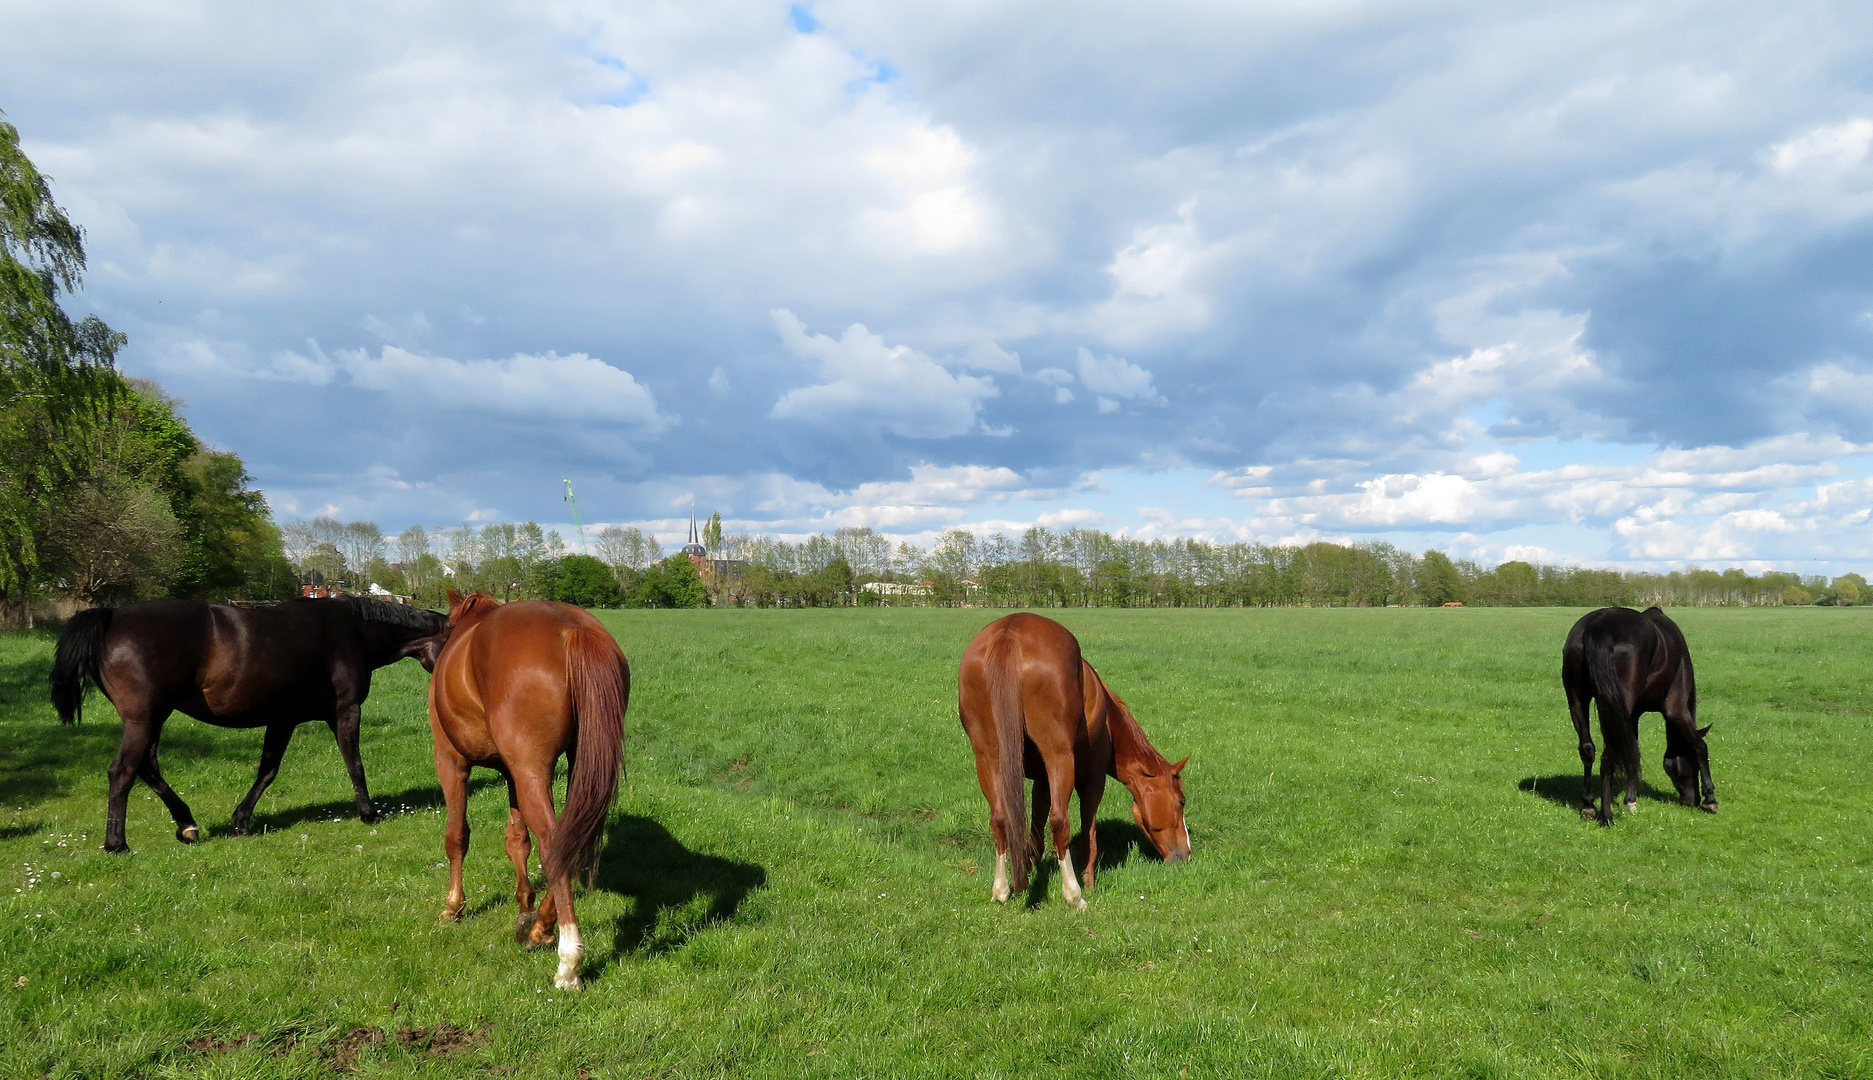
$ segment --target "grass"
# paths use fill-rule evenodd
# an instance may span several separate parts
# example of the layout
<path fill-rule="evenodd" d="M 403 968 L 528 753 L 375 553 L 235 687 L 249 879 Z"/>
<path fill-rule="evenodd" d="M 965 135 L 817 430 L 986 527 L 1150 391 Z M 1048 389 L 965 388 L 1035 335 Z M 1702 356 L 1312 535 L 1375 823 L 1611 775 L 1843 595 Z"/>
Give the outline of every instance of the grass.
<path fill-rule="evenodd" d="M 1086 912 L 1067 910 L 1051 874 L 1006 909 L 987 899 L 993 848 L 954 705 L 955 659 L 990 611 L 604 612 L 634 665 L 629 778 L 612 824 L 598 885 L 578 902 L 588 953 L 586 990 L 554 993 L 551 956 L 513 945 L 510 870 L 500 846 L 505 794 L 489 773 L 472 796 L 467 921 L 436 923 L 446 879 L 420 669 L 408 661 L 381 672 L 366 708 L 364 755 L 375 796 L 396 814 L 373 829 L 351 818 L 349 785 L 327 731 L 303 727 L 247 839 L 226 836 L 228 815 L 251 781 L 261 737 L 174 718 L 163 742 L 164 772 L 212 835 L 193 848 L 176 844 L 165 809 L 139 786 L 132 795 L 128 858 L 99 851 L 114 714 L 96 698 L 82 727 L 60 728 L 45 698 L 49 638 L 0 639 L 0 1076 L 98 1077 L 407 1075 L 640 1076 L 1873 1076 L 1870 834 L 1867 648 L 1873 610 L 1678 610 L 1699 668 L 1721 816 L 1677 806 L 1657 765 L 1664 739 L 1655 715 L 1641 725 L 1649 780 L 1638 811 L 1601 830 L 1578 819 L 1579 765 L 1558 679 L 1560 645 L 1576 610 L 1058 611 L 1161 750 L 1187 766 L 1193 862 L 1163 866 L 1131 825 L 1124 788 L 1112 782 L 1101 815 L 1103 866 Z"/>

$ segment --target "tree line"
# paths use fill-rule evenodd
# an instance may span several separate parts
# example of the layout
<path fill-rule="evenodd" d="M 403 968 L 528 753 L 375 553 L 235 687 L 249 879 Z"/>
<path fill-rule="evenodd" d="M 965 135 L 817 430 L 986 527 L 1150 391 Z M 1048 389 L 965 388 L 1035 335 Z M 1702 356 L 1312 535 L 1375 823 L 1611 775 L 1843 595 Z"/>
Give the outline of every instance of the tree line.
<path fill-rule="evenodd" d="M 1013 538 L 999 534 L 981 537 L 960 528 L 941 534 L 927 550 L 859 527 L 791 543 L 756 534 L 724 537 L 719 548 L 730 569 L 709 583 L 716 601 L 761 606 L 816 606 L 841 604 L 1142 607 L 1475 605 L 1492 606 L 1855 605 L 1873 600 L 1860 574 L 1822 577 L 1771 571 L 1754 577 L 1742 569 L 1658 572 L 1624 571 L 1510 561 L 1488 568 L 1432 549 L 1417 555 L 1388 543 L 1278 545 L 1210 542 L 1198 539 L 1140 540 L 1082 528 L 1057 532 L 1036 526 Z"/>
<path fill-rule="evenodd" d="M 288 553 L 305 574 L 345 575 L 438 604 L 444 588 L 481 589 L 506 599 L 536 596 L 598 606 L 695 606 L 812 607 L 876 605 L 1020 607 L 1429 606 L 1568 606 L 1853 605 L 1873 601 L 1862 576 L 1805 577 L 1788 572 L 1705 571 L 1639 572 L 1509 561 L 1490 568 L 1434 550 L 1414 554 L 1388 543 L 1273 545 L 1181 539 L 1145 541 L 1093 530 L 1029 528 L 1017 538 L 949 530 L 925 548 L 861 527 L 791 542 L 759 534 L 727 534 L 714 514 L 700 532 L 709 554 L 700 576 L 683 555 L 665 557 L 658 539 L 635 528 L 610 526 L 593 534 L 590 555 L 567 554 L 562 537 L 533 523 L 472 525 L 429 531 L 418 525 L 391 539 L 370 522 L 344 524 L 331 519 L 287 523 Z"/>
<path fill-rule="evenodd" d="M 20 150 L 17 128 L 0 122 L 0 571 L 0 625 L 18 625 L 51 600 L 73 605 L 112 604 L 162 595 L 255 599 L 290 596 L 296 583 L 267 508 L 238 455 L 207 446 L 193 434 L 175 402 L 154 383 L 124 377 L 114 361 L 127 339 L 95 316 L 73 320 L 60 299 L 80 286 L 85 263 L 82 234 L 52 199 L 47 181 Z"/>
<path fill-rule="evenodd" d="M 304 583 L 409 596 L 425 607 L 446 608 L 446 591 L 485 592 L 502 600 L 544 598 L 591 607 L 700 607 L 710 602 L 695 566 L 683 555 L 664 557 L 658 540 L 636 528 L 607 527 L 595 533 L 594 555 L 570 552 L 558 530 L 544 530 L 537 522 L 468 524 L 431 530 L 415 523 L 392 537 L 371 521 L 344 522 L 328 517 L 289 521 L 283 527 L 285 554 Z"/>

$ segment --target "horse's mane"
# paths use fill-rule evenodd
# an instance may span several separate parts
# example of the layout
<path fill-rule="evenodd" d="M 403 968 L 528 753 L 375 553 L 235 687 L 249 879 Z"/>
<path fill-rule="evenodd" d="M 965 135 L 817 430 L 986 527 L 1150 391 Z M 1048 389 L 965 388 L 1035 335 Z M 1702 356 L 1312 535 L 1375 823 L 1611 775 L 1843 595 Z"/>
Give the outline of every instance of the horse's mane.
<path fill-rule="evenodd" d="M 421 631 L 431 634 L 439 633 L 447 628 L 447 618 L 439 613 L 422 608 L 388 602 L 361 596 L 348 596 L 337 599 L 352 616 L 364 621 L 382 623 Z"/>
<path fill-rule="evenodd" d="M 1095 670 L 1094 674 L 1111 707 L 1107 711 L 1107 726 L 1116 758 L 1122 758 L 1151 775 L 1169 767 L 1170 763 L 1149 741 L 1142 728 L 1123 701 L 1106 686 Z"/>

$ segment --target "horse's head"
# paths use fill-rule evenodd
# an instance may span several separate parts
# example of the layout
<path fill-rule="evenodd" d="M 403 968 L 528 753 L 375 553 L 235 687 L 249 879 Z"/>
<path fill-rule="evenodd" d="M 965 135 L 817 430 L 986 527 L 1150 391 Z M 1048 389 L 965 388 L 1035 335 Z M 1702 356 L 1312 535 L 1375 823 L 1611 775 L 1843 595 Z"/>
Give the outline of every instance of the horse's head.
<path fill-rule="evenodd" d="M 1159 767 L 1150 772 L 1135 772 L 1127 786 L 1132 795 L 1132 815 L 1139 828 L 1145 832 L 1166 862 L 1180 862 L 1190 859 L 1191 847 L 1184 813 L 1185 795 L 1180 775 L 1187 758 L 1174 764 L 1161 761 Z"/>
<path fill-rule="evenodd" d="M 429 672 L 433 674 L 436 662 L 451 633 L 451 629 L 446 629 L 440 633 L 429 637 L 417 639 L 405 644 L 399 656 L 415 658 Z"/>
<path fill-rule="evenodd" d="M 1708 746 L 1705 738 L 1710 729 L 1708 725 L 1695 731 L 1691 741 L 1678 737 L 1671 725 L 1667 725 L 1667 745 L 1662 767 L 1676 787 L 1681 803 L 1687 806 L 1700 806 L 1701 778 L 1708 774 L 1709 766 Z M 1715 798 L 1713 792 L 1705 802 L 1705 809 L 1715 810 Z"/>
<path fill-rule="evenodd" d="M 479 592 L 463 595 L 450 588 L 445 591 L 449 609 L 448 619 L 451 630 L 463 628 L 475 624 L 501 605 L 500 601 L 487 593 Z"/>

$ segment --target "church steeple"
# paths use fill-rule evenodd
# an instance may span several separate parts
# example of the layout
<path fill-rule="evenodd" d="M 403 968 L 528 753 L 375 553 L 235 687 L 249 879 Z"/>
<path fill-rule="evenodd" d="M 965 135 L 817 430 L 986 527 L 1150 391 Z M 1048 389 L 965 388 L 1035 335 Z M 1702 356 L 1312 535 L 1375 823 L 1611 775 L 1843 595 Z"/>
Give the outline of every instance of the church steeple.
<path fill-rule="evenodd" d="M 681 549 L 681 553 L 696 559 L 707 559 L 707 549 L 701 544 L 696 519 L 694 503 L 692 500 L 692 512 L 689 527 L 689 539 L 687 544 Z"/>

